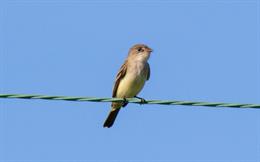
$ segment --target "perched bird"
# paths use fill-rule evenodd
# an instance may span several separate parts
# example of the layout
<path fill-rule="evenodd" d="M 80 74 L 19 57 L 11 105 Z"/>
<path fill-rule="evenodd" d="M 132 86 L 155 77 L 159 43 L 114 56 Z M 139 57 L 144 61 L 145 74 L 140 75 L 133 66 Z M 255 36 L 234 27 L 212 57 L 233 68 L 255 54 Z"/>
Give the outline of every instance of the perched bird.
<path fill-rule="evenodd" d="M 137 97 L 137 95 L 142 89 L 146 81 L 149 80 L 150 76 L 150 67 L 147 61 L 148 61 L 149 58 L 152 51 L 153 50 L 146 45 L 142 44 L 137 44 L 130 48 L 127 58 L 126 58 L 124 63 L 117 74 L 114 85 L 113 90 L 112 97 L 117 98 L 130 98 L 135 97 L 140 99 L 144 102 L 145 100 L 141 98 Z M 125 106 L 128 104 L 125 100 L 124 102 L 112 102 L 111 107 L 111 111 L 110 111 L 108 116 L 104 123 L 103 127 L 108 127 L 108 128 L 112 126 L 120 110 L 120 108 Z"/>

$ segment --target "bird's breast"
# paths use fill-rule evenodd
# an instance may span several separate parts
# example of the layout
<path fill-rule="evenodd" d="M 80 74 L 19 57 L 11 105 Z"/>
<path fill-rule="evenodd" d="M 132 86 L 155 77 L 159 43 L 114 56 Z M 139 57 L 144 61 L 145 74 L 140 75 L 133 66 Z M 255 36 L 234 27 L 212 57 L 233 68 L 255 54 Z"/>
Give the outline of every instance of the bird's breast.
<path fill-rule="evenodd" d="M 117 97 L 124 98 L 130 98 L 136 96 L 142 89 L 144 85 L 147 78 L 147 75 L 143 65 L 139 65 L 137 64 L 127 69 L 127 72 L 123 79 L 122 78 L 118 86 L 117 93 Z"/>

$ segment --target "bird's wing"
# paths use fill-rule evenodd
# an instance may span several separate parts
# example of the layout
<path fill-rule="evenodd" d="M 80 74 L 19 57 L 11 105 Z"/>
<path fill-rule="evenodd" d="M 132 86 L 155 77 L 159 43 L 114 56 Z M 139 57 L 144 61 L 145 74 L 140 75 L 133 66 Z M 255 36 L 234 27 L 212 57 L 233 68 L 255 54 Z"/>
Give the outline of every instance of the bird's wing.
<path fill-rule="evenodd" d="M 145 64 L 147 65 L 147 71 L 148 69 L 147 76 L 147 80 L 151 79 L 150 78 L 151 71 L 150 68 L 149 63 Z"/>
<path fill-rule="evenodd" d="M 123 79 L 126 73 L 127 69 L 127 61 L 125 61 L 125 62 L 121 67 L 116 77 L 116 80 L 114 85 L 112 97 L 116 97 L 117 90 L 121 80 Z"/>

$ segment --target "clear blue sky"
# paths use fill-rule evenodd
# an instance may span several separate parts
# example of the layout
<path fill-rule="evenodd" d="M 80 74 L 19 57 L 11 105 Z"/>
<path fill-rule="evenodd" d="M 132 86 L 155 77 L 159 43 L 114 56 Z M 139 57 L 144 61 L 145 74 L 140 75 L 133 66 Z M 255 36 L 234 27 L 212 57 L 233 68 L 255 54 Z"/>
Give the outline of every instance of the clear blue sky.
<path fill-rule="evenodd" d="M 110 97 L 115 76 L 130 47 L 137 43 L 144 43 L 155 49 L 150 59 L 151 77 L 140 95 L 146 99 L 166 99 L 239 103 L 260 103 L 260 14 L 260 2 L 256 0 L 205 0 L 183 1 L 177 0 L 161 1 L 157 0 L 125 1 L 114 0 L 110 1 L 52 0 L 1 0 L 0 63 L 0 93 L 10 93 L 83 96 Z M 260 162 L 260 110 L 177 106 L 143 105 L 130 104 L 120 112 L 114 127 L 105 130 L 102 125 L 110 108 L 110 103 L 68 102 L 60 101 L 0 99 L 0 161 L 49 161 L 100 161 L 138 161 L 201 162 Z"/>

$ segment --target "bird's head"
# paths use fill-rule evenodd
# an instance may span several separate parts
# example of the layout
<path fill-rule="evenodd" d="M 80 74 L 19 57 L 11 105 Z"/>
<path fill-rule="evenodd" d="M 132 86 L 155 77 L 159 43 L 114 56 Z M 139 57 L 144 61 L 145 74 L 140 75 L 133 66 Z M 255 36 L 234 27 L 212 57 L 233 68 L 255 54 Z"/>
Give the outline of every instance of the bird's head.
<path fill-rule="evenodd" d="M 128 57 L 137 61 L 142 61 L 146 62 L 149 58 L 151 53 L 153 50 L 146 45 L 144 44 L 137 44 L 135 45 L 131 48 L 130 48 L 129 52 Z"/>

